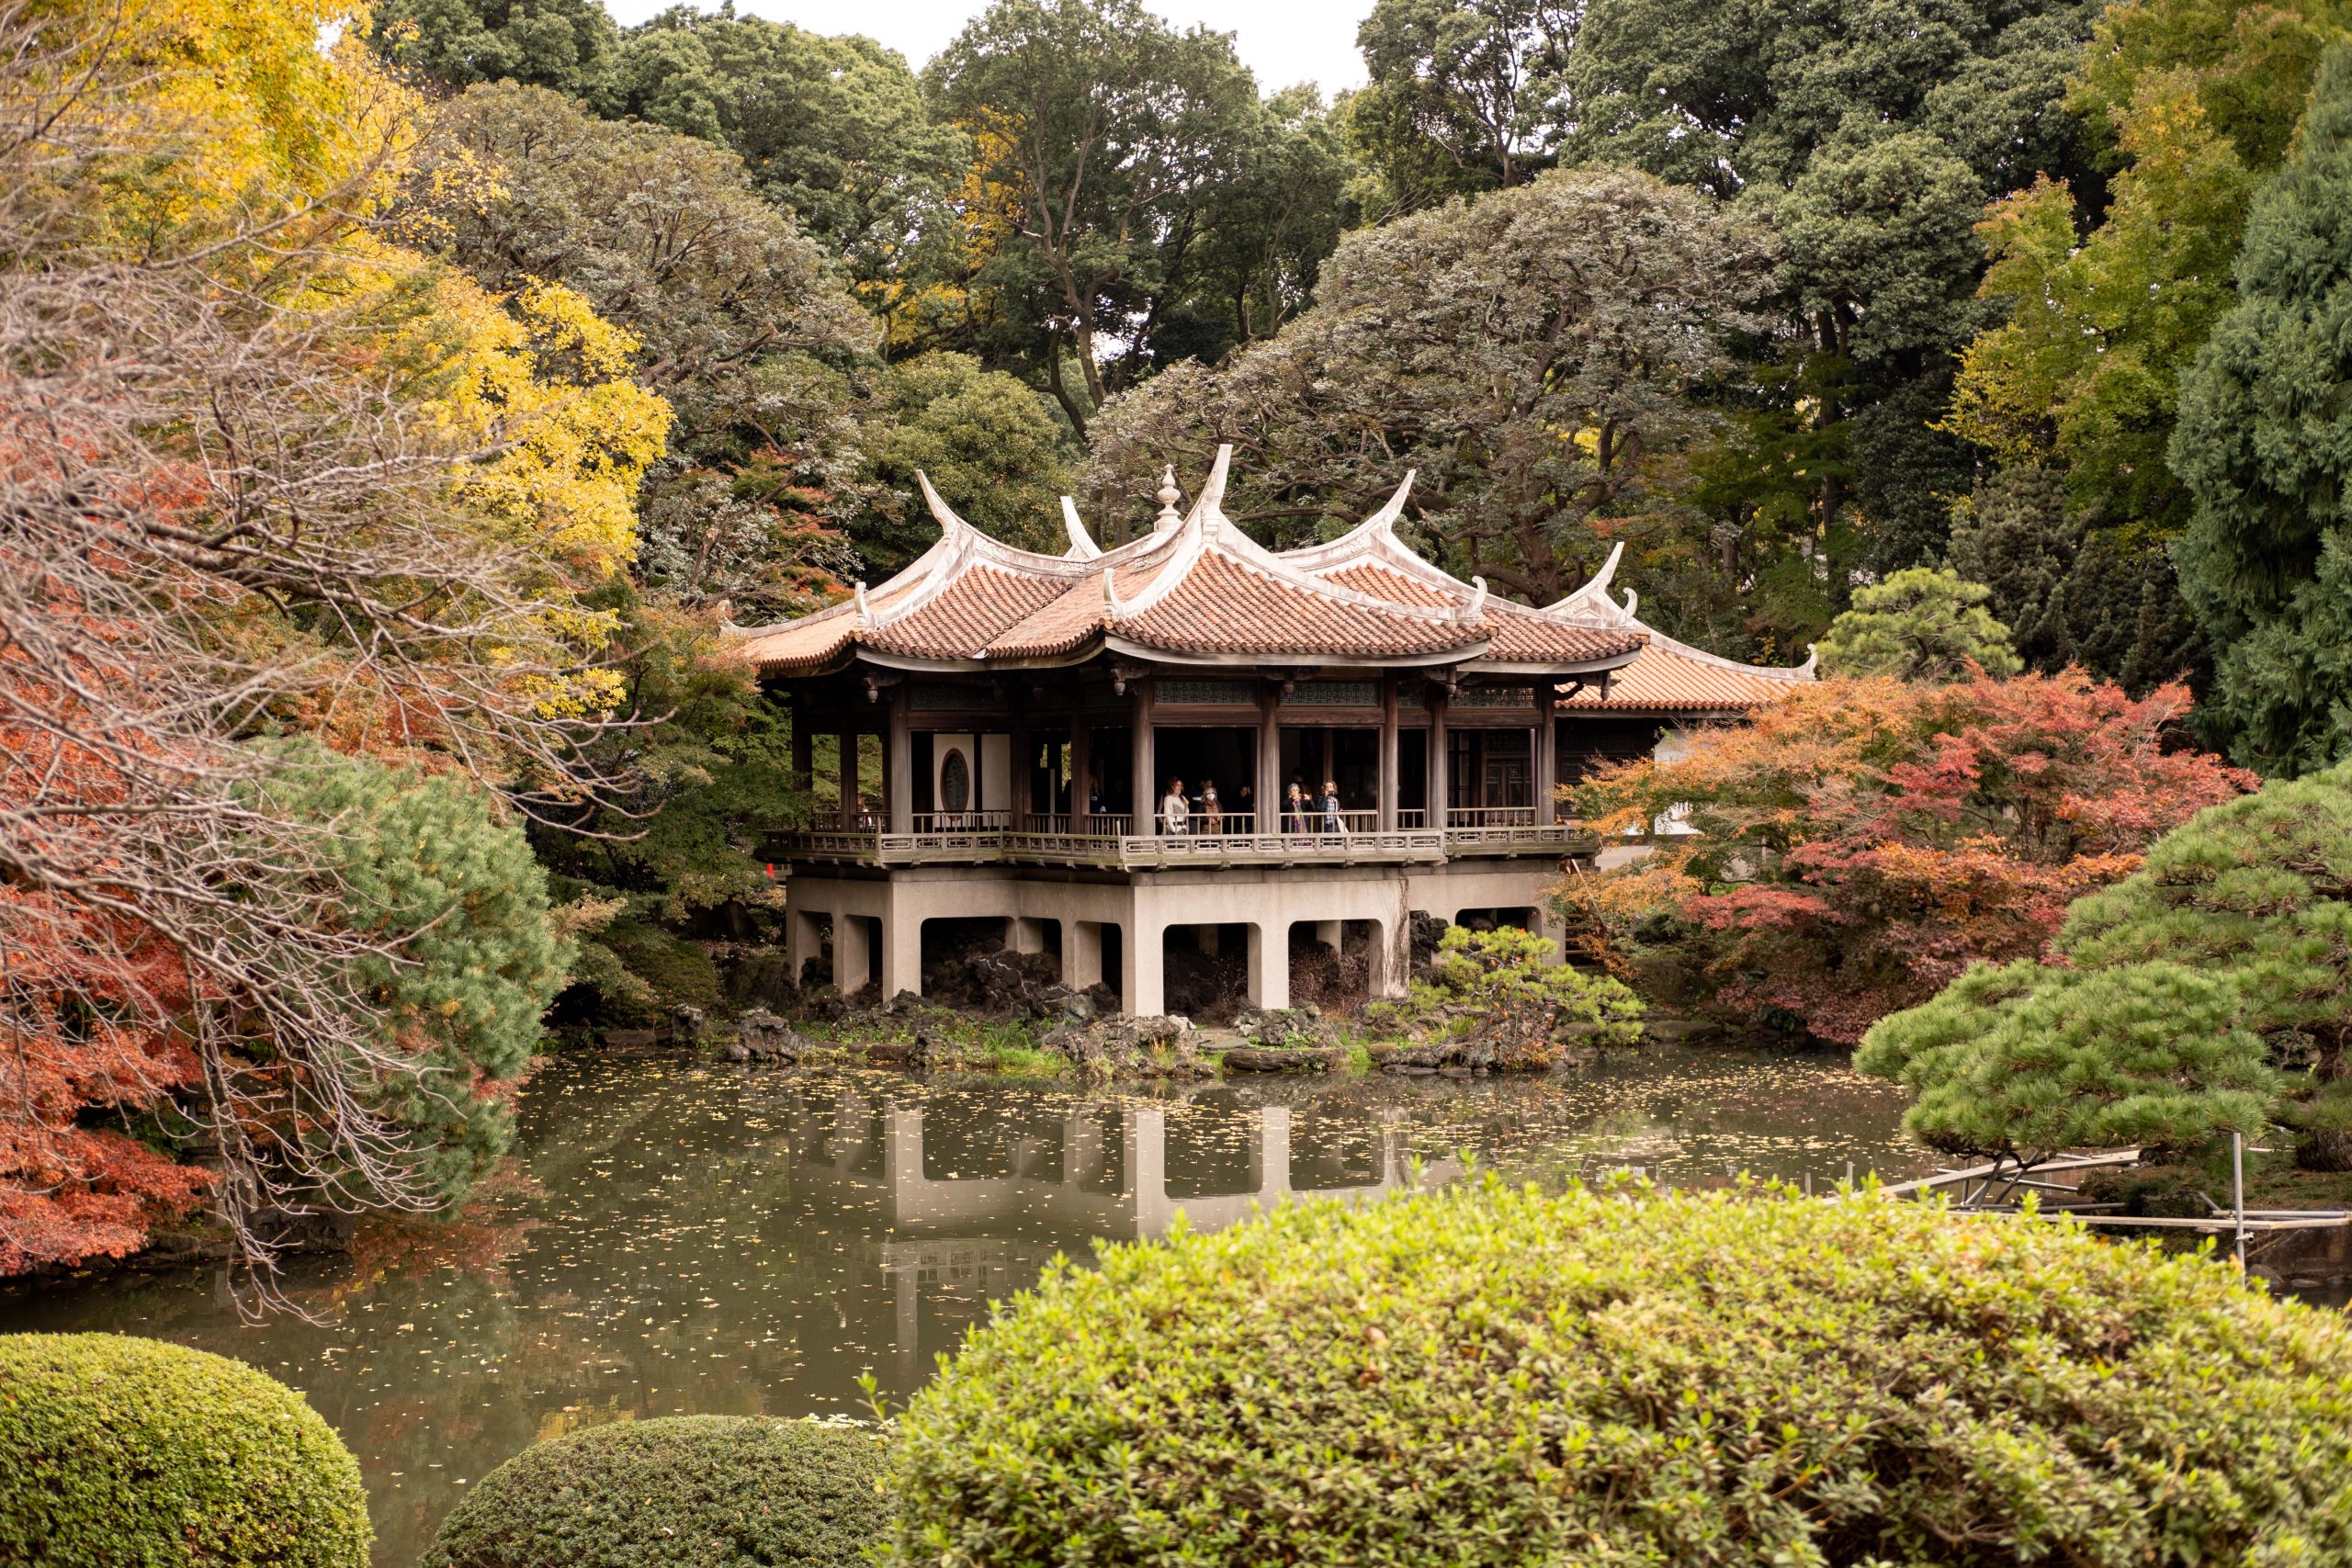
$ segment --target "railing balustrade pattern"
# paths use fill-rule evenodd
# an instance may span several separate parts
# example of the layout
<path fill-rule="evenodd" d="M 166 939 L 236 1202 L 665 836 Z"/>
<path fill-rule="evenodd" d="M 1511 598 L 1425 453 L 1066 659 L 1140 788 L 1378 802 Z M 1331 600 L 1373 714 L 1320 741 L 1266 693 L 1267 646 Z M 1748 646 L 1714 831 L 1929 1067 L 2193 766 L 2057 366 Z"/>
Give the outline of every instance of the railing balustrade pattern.
<path fill-rule="evenodd" d="M 1579 823 L 1538 823 L 1534 807 L 1459 807 L 1447 810 L 1444 829 L 1430 828 L 1426 809 L 1399 809 L 1393 828 L 1384 829 L 1374 809 L 1273 814 L 1262 831 L 1253 812 L 1223 812 L 1213 831 L 1206 813 L 1190 813 L 1183 832 L 1170 833 L 1162 818 L 1146 818 L 1141 834 L 1130 814 L 1012 813 L 1004 810 L 916 814 L 907 833 L 889 833 L 869 817 L 863 831 L 826 827 L 786 836 L 786 853 L 820 860 L 883 863 L 1024 862 L 1136 867 L 1214 863 L 1440 860 L 1453 854 L 1560 853 L 1591 836 Z"/>

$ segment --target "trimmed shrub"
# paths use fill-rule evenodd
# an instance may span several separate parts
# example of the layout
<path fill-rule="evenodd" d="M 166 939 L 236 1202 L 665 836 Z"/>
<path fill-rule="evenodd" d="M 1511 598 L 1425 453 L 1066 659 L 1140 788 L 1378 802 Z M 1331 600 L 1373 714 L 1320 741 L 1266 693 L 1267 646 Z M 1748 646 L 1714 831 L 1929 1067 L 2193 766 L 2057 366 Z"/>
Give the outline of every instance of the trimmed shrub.
<path fill-rule="evenodd" d="M 1747 1193 L 1538 1192 L 1493 1180 L 1358 1210 L 1306 1202 L 1218 1234 L 1105 1248 L 1097 1270 L 1063 1263 L 967 1344 L 900 1423 L 899 1556 L 976 1567 L 1047 1562 L 1719 1565 L 2317 1562 L 2352 1562 L 2352 1332 L 2335 1315 L 2264 1297 L 2211 1261 L 2094 1241 L 2074 1226 L 1978 1217 L 1862 1195 L 1844 1202 Z"/>
<path fill-rule="evenodd" d="M 358 1466 L 332 1428 L 298 1393 L 240 1361 L 154 1340 L 103 1334 L 0 1336 L 0 1562 L 43 1568 L 367 1568 L 371 1534 Z"/>
<path fill-rule="evenodd" d="M 685 1416 L 610 1424 L 533 1446 L 492 1472 L 446 1517 L 421 1568 L 731 1568 L 743 1563 L 806 1564 L 808 1568 L 865 1568 L 867 1547 L 886 1537 L 890 1514 L 879 1488 L 886 1461 L 886 1438 L 877 1429 L 754 1417 Z"/>

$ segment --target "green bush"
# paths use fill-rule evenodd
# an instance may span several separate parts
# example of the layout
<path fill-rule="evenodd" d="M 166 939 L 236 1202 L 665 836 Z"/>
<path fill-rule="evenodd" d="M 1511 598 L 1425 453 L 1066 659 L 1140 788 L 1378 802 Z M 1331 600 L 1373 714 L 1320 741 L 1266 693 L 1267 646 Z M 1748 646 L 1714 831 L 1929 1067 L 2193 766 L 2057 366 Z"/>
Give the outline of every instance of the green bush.
<path fill-rule="evenodd" d="M 1449 925 L 1441 937 L 1425 978 L 1414 979 L 1403 1002 L 1374 1003 L 1365 1010 L 1366 1021 L 1376 1031 L 1405 1033 L 1441 1029 L 1464 1034 L 1500 1015 L 1549 1014 L 1544 1032 L 1579 1031 L 1595 1044 L 1631 1044 L 1639 1041 L 1643 1002 L 1632 989 L 1609 976 L 1588 974 L 1555 959 L 1550 941 L 1534 932 L 1509 926 L 1481 932 Z"/>
<path fill-rule="evenodd" d="M 422 1568 L 731 1568 L 743 1563 L 806 1564 L 808 1568 L 863 1568 L 867 1546 L 885 1537 L 889 1513 L 878 1487 L 885 1463 L 885 1438 L 876 1430 L 755 1417 L 689 1416 L 610 1424 L 531 1447 L 488 1475 L 443 1522 Z"/>
<path fill-rule="evenodd" d="M 2265 1297 L 2211 1261 L 2097 1242 L 2074 1227 L 1951 1213 L 1864 1194 L 1842 1202 L 1742 1192 L 1542 1195 L 1492 1179 L 1358 1210 L 1306 1202 L 1217 1234 L 1106 1248 L 1096 1269 L 1063 1263 L 967 1344 L 902 1419 L 896 1481 L 900 1559 L 979 1567 L 1049 1562 L 1739 1565 L 2317 1563 L 2352 1562 L 2352 1333 L 2336 1315 Z"/>
<path fill-rule="evenodd" d="M 371 1536 L 358 1467 L 335 1434 L 299 1394 L 242 1362 L 155 1340 L 89 1334 L 0 1336 L 0 1562 L 32 1568 L 367 1568 Z"/>

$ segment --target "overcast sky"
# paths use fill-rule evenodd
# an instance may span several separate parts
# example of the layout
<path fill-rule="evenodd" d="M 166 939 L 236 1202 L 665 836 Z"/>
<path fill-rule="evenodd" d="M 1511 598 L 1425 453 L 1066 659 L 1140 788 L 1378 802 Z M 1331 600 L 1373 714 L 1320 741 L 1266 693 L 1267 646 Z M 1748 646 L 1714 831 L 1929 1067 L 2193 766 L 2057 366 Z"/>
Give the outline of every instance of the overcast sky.
<path fill-rule="evenodd" d="M 1182 28 L 1198 24 L 1236 35 L 1238 54 L 1255 74 L 1262 92 L 1306 81 L 1317 82 L 1328 96 L 1365 81 L 1354 35 L 1372 0 L 1148 0 L 1148 8 Z M 791 22 L 820 33 L 863 33 L 904 54 L 917 71 L 987 6 L 982 0 L 737 0 L 737 13 Z M 664 8 L 669 0 L 606 0 L 609 11 L 624 25 L 635 25 Z M 716 0 L 700 0 L 709 9 Z"/>

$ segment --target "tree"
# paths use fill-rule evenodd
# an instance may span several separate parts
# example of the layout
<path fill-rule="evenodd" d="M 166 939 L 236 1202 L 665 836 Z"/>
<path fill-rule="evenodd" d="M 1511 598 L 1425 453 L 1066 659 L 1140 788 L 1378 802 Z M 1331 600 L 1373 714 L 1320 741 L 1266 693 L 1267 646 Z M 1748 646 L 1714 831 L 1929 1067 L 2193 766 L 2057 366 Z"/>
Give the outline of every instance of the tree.
<path fill-rule="evenodd" d="M 2207 808 L 2152 846 L 2142 871 L 2073 908 L 2052 951 L 2076 972 L 2122 973 L 2154 964 L 2181 964 L 2235 987 L 2241 1025 L 2264 1043 L 2273 1066 L 2290 1075 L 2289 1120 L 2302 1128 L 2298 1161 L 2315 1169 L 2352 1169 L 2352 775 L 2339 769 L 2301 780 L 2271 783 L 2257 794 Z"/>
<path fill-rule="evenodd" d="M 1371 83 L 1348 104 L 1351 133 L 1380 190 L 1373 204 L 1383 215 L 1416 210 L 1446 199 L 1522 184 L 1554 164 L 1552 151 L 1563 131 L 1561 73 L 1574 37 L 1578 8 L 1547 0 L 1378 0 L 1357 33 Z"/>
<path fill-rule="evenodd" d="M 814 608 L 856 574 L 843 527 L 858 512 L 855 369 L 874 346 L 875 332 L 832 272 L 823 250 L 752 188 L 741 161 L 724 149 L 658 129 L 593 119 L 549 91 L 507 85 L 475 87 L 446 108 L 435 154 L 410 176 L 403 227 L 492 290 L 526 299 L 535 280 L 560 281 L 636 339 L 633 378 L 676 410 L 667 459 L 651 470 L 641 503 L 644 580 L 696 604 L 727 600 L 752 620 Z"/>
<path fill-rule="evenodd" d="M 370 43 L 388 62 L 458 87 L 505 80 L 549 88 L 574 97 L 587 97 L 605 90 L 620 47 L 620 31 L 599 0 L 390 0 L 374 14 Z"/>
<path fill-rule="evenodd" d="M 2276 1109 L 2279 1081 L 2266 1063 L 2261 1042 L 2244 1026 L 2240 997 L 2227 978 L 2168 962 L 2083 972 L 2052 968 L 2029 960 L 1997 967 L 1977 965 L 1922 1006 L 1890 1015 L 1871 1026 L 1854 1055 L 1859 1070 L 1900 1082 L 1917 1098 L 1904 1118 L 1905 1130 L 1930 1147 L 1948 1154 L 2009 1159 L 2025 1170 L 2067 1149 L 2136 1145 L 2186 1153 L 2232 1130 L 2252 1137 L 2265 1129 Z"/>
<path fill-rule="evenodd" d="M 1822 670 L 1830 675 L 1888 676 L 1946 684 L 1977 672 L 1996 676 L 2014 675 L 2023 667 L 2011 644 L 2008 630 L 1984 607 L 1991 591 L 1947 571 L 1912 567 L 1854 593 L 1854 607 L 1836 619 L 1819 648 Z"/>
<path fill-rule="evenodd" d="M 1010 375 L 985 369 L 969 356 L 937 351 L 883 369 L 865 414 L 868 426 L 865 479 L 876 500 L 857 531 L 861 552 L 876 580 L 888 577 L 930 546 L 938 532 L 916 492 L 918 469 L 925 474 L 956 513 L 987 533 L 1023 547 L 1057 554 L 1068 547 L 1057 503 L 1070 479 L 1059 425 L 1037 393 Z"/>
<path fill-rule="evenodd" d="M 2193 517 L 2175 550 L 2182 588 L 2214 647 L 2217 669 L 2205 722 L 2238 760 L 2270 773 L 2318 769 L 2352 750 L 2352 499 L 2344 470 L 2347 374 L 2336 345 L 2352 321 L 2343 285 L 2352 275 L 2352 241 L 2337 220 L 2352 192 L 2352 50 L 2335 49 L 2323 64 L 2290 159 L 2253 204 L 2235 272 L 2238 297 L 2186 376 L 2168 457 L 2193 498 Z"/>
<path fill-rule="evenodd" d="M 2010 629 L 2017 652 L 2028 666 L 2050 673 L 2074 664 L 2115 680 L 2136 695 L 2166 681 L 2183 679 L 2204 664 L 2201 639 L 2178 589 L 2168 552 L 2132 547 L 2119 531 L 2093 528 L 2085 515 L 2070 507 L 2064 472 L 2056 467 L 2022 462 L 1985 476 L 1956 511 L 1948 553 L 1953 570 L 1990 590 L 1987 608 Z"/>
<path fill-rule="evenodd" d="M 676 6 L 626 35 L 606 90 L 585 99 L 596 113 L 643 121 L 725 147 L 741 156 L 759 194 L 788 211 L 828 254 L 843 262 L 869 307 L 887 314 L 901 288 L 910 250 L 943 216 L 942 204 L 970 149 L 963 133 L 933 118 L 904 58 L 859 35 L 825 37 L 783 22 Z"/>
<path fill-rule="evenodd" d="M 1559 156 L 1623 160 L 1768 216 L 1787 240 L 1775 305 L 1782 330 L 1748 349 L 1771 373 L 1758 376 L 1754 448 L 1810 447 L 1804 461 L 1715 463 L 1712 476 L 1719 527 L 1787 526 L 1779 520 L 1801 479 L 1814 559 L 1883 572 L 1931 560 L 1944 542 L 1948 500 L 1970 485 L 1969 453 L 1951 434 L 1933 428 L 1950 395 L 1951 356 L 1987 318 L 1970 299 L 1984 259 L 1972 230 L 1984 199 L 2044 172 L 2064 178 L 2082 167 L 2078 126 L 2056 110 L 2095 6 L 2027 10 L 2000 3 L 1950 6 L 1848 0 L 1826 6 L 1688 6 L 1667 0 L 1600 0 L 1586 8 L 1561 76 L 1573 123 Z"/>
<path fill-rule="evenodd" d="M 1826 1040 L 1852 1043 L 1883 1014 L 1922 1002 L 1975 962 L 2002 963 L 2038 956 L 2076 897 L 2135 872 L 2147 844 L 2197 812 L 2253 784 L 2253 777 L 2177 744 L 2188 694 L 2175 684 L 2138 701 L 2075 672 L 2003 679 L 1979 675 L 1939 687 L 1883 680 L 1829 680 L 1802 687 L 1742 727 L 1695 732 L 1679 761 L 1626 763 L 1589 780 L 1576 791 L 1579 813 L 1605 832 L 1651 833 L 1663 821 L 1646 859 L 1602 876 L 1590 892 L 1612 938 L 1625 949 L 1686 968 L 1710 991 L 1709 1007 L 1747 1027 L 1793 1027 Z"/>
<path fill-rule="evenodd" d="M 1229 37 L 1199 28 L 1178 34 L 1133 0 L 998 0 L 930 64 L 924 80 L 938 111 L 975 134 L 973 181 L 1002 197 L 1008 244 L 984 258 L 972 284 L 989 291 L 1027 336 L 1022 351 L 1080 432 L 1136 366 L 1149 365 L 1162 314 L 1193 283 L 1195 250 L 1209 227 L 1221 176 L 1263 114 L 1251 76 L 1236 60 Z"/>
<path fill-rule="evenodd" d="M 1409 516 L 1464 574 L 1478 571 L 1511 595 L 1548 604 L 1574 587 L 1605 550 L 1605 536 L 1661 504 L 1647 484 L 1707 423 L 1685 395 L 1728 363 L 1721 345 L 1763 286 L 1771 253 L 1765 235 L 1717 211 L 1697 195 L 1629 171 L 1599 168 L 1547 174 L 1526 186 L 1408 216 L 1350 237 L 1321 270 L 1316 303 L 1278 335 L 1218 367 L 1179 366 L 1124 396 L 1098 419 L 1084 483 L 1091 504 L 1108 517 L 1132 513 L 1168 461 L 1198 472 L 1219 442 L 1239 448 L 1225 508 L 1238 523 L 1290 539 L 1359 520 L 1385 498 L 1408 466 L 1419 471 Z"/>
<path fill-rule="evenodd" d="M 0 952 L 29 955 L 0 982 L 17 1070 L 1 1104 L 10 1256 L 60 1258 L 125 1249 L 189 1198 L 130 1146 L 210 1145 L 204 1191 L 251 1259 L 266 1261 L 273 1210 L 438 1205 L 450 1190 L 441 1141 L 454 1093 L 443 1016 L 389 1014 L 385 989 L 429 983 L 426 931 L 374 904 L 348 821 L 304 810 L 281 751 L 250 738 L 288 731 L 499 788 L 523 811 L 610 795 L 582 750 L 614 727 L 612 674 L 594 657 L 608 623 L 584 598 L 633 553 L 635 491 L 670 411 L 624 376 L 629 339 L 553 284 L 498 303 L 469 280 L 385 243 L 379 224 L 413 146 L 416 104 L 350 45 L 321 49 L 326 9 L 272 0 L 228 8 L 159 5 L 0 18 Z M 482 906 L 532 942 L 527 899 Z M 528 1033 L 532 1009 L 521 1001 L 503 1028 Z M 487 880 L 521 888 L 509 857 Z"/>

